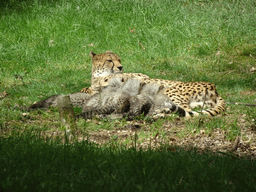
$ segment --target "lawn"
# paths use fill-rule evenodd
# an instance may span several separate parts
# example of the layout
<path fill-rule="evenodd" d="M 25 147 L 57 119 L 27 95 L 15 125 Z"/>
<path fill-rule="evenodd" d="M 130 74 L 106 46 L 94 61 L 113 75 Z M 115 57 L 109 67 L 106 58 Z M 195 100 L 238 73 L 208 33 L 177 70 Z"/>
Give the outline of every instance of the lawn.
<path fill-rule="evenodd" d="M 256 151 L 256 103 L 256 4 L 254 0 L 220 0 L 216 1 L 182 0 L 121 1 L 116 0 L 108 1 L 101 0 L 33 1 L 10 0 L 0 4 L 0 149 L 0 191 L 26 191 L 31 190 L 54 191 L 79 191 L 87 189 L 97 191 L 195 191 L 251 191 L 256 190 L 256 165 L 255 161 Z M 200 116 L 187 120 L 176 115 L 153 121 L 142 116 L 133 121 L 100 119 L 85 120 L 81 119 L 77 120 L 78 135 L 70 137 L 60 124 L 58 110 L 52 108 L 46 111 L 38 110 L 30 112 L 21 111 L 20 107 L 30 105 L 51 95 L 78 92 L 83 88 L 90 86 L 91 70 L 91 61 L 88 52 L 102 53 L 109 49 L 120 56 L 125 72 L 143 73 L 153 78 L 176 80 L 187 82 L 196 81 L 207 81 L 215 84 L 220 95 L 228 102 L 237 104 L 227 104 L 227 110 L 214 118 Z M 241 138 L 237 150 L 231 151 L 237 137 Z M 82 110 L 75 108 L 78 114 Z"/>

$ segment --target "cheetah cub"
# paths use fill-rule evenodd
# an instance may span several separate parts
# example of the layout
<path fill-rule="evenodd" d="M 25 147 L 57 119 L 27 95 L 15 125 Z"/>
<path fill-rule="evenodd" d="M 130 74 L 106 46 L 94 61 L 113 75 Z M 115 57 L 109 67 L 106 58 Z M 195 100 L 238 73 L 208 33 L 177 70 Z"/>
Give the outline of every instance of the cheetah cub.
<path fill-rule="evenodd" d="M 134 79 L 130 79 L 125 83 L 123 84 L 120 78 L 112 78 L 108 86 L 102 89 L 98 93 L 94 95 L 83 105 L 82 112 L 81 116 L 86 119 L 88 118 L 92 118 L 93 116 L 98 115 L 105 116 L 113 113 L 114 114 L 120 114 L 120 115 L 128 112 L 129 111 L 130 103 L 130 98 L 135 96 L 138 95 L 142 85 L 140 81 Z"/>
<path fill-rule="evenodd" d="M 123 85 L 120 78 L 114 78 L 109 82 L 109 86 L 105 88 L 99 93 L 95 95 L 84 104 L 81 116 L 84 118 L 91 118 L 96 115 L 98 115 L 101 117 L 120 118 L 127 117 L 128 120 L 132 119 L 137 116 L 143 114 L 146 116 L 152 116 L 156 118 L 165 116 L 166 113 L 170 113 L 177 112 L 181 116 L 186 116 L 186 111 L 176 105 L 169 100 L 168 96 L 164 94 L 164 87 L 154 83 L 148 84 L 141 83 L 141 81 L 137 79 L 130 79 L 125 83 Z"/>

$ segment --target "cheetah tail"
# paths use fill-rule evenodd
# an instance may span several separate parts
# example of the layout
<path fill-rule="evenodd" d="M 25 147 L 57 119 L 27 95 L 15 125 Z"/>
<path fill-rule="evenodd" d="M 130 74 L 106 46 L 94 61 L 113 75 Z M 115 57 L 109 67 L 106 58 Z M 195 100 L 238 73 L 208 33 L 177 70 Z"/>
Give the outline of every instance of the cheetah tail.
<path fill-rule="evenodd" d="M 214 108 L 207 109 L 202 111 L 202 113 L 207 114 L 211 116 L 215 116 L 219 114 L 223 111 L 225 111 L 226 105 L 225 101 L 224 100 L 221 96 L 219 96 L 218 95 L 217 102 Z"/>

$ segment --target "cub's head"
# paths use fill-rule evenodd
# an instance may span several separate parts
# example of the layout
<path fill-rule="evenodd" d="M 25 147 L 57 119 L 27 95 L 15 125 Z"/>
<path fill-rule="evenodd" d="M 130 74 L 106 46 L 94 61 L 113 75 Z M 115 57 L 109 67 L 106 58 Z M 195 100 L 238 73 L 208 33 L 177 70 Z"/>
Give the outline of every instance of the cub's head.
<path fill-rule="evenodd" d="M 105 53 L 97 54 L 90 52 L 90 56 L 92 59 L 92 78 L 98 77 L 105 76 L 122 73 L 123 71 L 123 67 L 121 64 L 121 62 L 119 56 L 110 51 L 106 51 Z"/>

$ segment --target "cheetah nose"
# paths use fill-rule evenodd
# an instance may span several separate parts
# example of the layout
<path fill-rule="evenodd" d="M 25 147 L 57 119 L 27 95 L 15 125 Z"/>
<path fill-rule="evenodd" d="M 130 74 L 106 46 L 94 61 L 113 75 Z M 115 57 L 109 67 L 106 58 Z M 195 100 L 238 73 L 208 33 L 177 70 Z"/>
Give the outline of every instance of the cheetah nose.
<path fill-rule="evenodd" d="M 123 67 L 121 66 L 116 67 L 121 71 Z"/>

